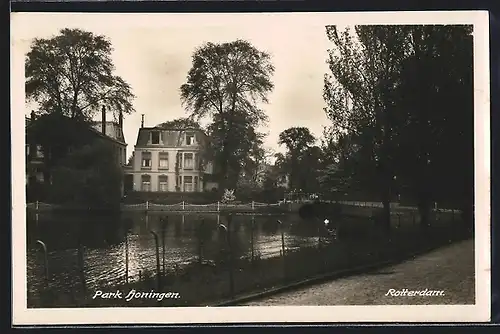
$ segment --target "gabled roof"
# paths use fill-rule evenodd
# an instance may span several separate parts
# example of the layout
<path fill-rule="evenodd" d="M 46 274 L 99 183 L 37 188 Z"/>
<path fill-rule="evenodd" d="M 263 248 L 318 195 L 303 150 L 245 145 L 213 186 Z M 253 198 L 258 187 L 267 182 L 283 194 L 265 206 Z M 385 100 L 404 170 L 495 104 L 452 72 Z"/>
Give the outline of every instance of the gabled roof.
<path fill-rule="evenodd" d="M 34 120 L 27 119 L 26 126 L 26 136 L 29 130 L 33 128 L 40 120 L 44 120 L 52 118 L 57 118 L 65 122 L 77 122 L 70 117 L 57 113 L 51 113 L 49 114 L 45 114 L 40 116 Z M 87 130 L 97 136 L 112 142 L 118 143 L 122 145 L 126 145 L 125 141 L 117 140 L 109 136 L 105 135 L 101 132 L 95 129 L 91 126 L 87 126 Z M 66 124 L 68 123 L 63 123 Z"/>
<path fill-rule="evenodd" d="M 106 136 L 115 141 L 122 144 L 126 144 L 123 132 L 123 129 L 121 129 L 118 122 L 112 121 L 107 121 L 106 124 L 106 131 L 107 129 L 106 135 L 103 134 L 100 130 L 93 127 L 91 127 L 92 130 L 100 134 L 101 136 Z M 111 131 L 119 132 L 116 135 L 115 134 L 111 135 L 108 128 L 109 124 L 113 128 Z M 102 128 L 102 122 L 96 121 L 91 123 L 94 125 L 99 126 Z"/>

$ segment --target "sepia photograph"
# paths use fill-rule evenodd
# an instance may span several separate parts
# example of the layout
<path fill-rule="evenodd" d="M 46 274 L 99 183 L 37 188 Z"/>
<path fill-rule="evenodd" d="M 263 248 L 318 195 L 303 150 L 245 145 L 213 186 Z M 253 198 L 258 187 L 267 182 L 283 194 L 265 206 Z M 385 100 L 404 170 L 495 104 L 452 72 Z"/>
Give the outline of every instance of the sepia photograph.
<path fill-rule="evenodd" d="M 52 324 L 306 322 L 434 322 L 489 321 L 490 315 L 490 172 L 488 14 L 480 11 L 454 12 L 211 14 L 11 13 L 13 265 L 13 318 L 16 325 Z"/>

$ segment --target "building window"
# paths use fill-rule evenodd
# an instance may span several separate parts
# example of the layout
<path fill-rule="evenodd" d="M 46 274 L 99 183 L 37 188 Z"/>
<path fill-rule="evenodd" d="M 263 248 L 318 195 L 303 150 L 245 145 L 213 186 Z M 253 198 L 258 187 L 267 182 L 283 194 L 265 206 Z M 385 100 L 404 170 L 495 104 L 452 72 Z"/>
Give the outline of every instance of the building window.
<path fill-rule="evenodd" d="M 36 157 L 39 158 L 43 158 L 44 156 L 43 149 L 41 145 L 37 145 L 36 148 Z"/>
<path fill-rule="evenodd" d="M 159 168 L 162 169 L 168 169 L 169 167 L 169 159 L 168 152 L 160 152 L 159 155 Z"/>
<path fill-rule="evenodd" d="M 154 144 L 160 144 L 160 132 L 156 131 L 152 131 L 154 132 L 151 132 L 151 143 Z"/>
<path fill-rule="evenodd" d="M 193 153 L 185 153 L 184 156 L 184 169 L 189 169 L 189 170 L 193 169 L 194 165 Z"/>
<path fill-rule="evenodd" d="M 193 190 L 193 177 L 191 176 L 184 176 L 184 192 L 192 192 Z"/>
<path fill-rule="evenodd" d="M 151 153 L 149 152 L 142 152 L 142 162 L 141 167 L 145 169 L 150 169 L 151 167 Z"/>
<path fill-rule="evenodd" d="M 195 192 L 199 191 L 198 180 L 199 182 L 198 178 L 199 180 L 198 176 L 194 176 L 194 191 L 197 191 Z"/>
<path fill-rule="evenodd" d="M 166 175 L 160 175 L 159 178 L 159 191 L 163 192 L 167 192 L 168 190 L 168 176 Z"/>
<path fill-rule="evenodd" d="M 35 171 L 36 173 L 36 178 L 37 182 L 43 183 L 44 181 L 44 175 L 43 171 L 37 168 Z"/>
<path fill-rule="evenodd" d="M 151 176 L 149 175 L 142 175 L 141 178 L 141 190 L 147 192 L 151 191 Z"/>
<path fill-rule="evenodd" d="M 185 141 L 187 146 L 190 146 L 195 144 L 195 138 L 194 133 L 186 133 L 185 137 Z"/>

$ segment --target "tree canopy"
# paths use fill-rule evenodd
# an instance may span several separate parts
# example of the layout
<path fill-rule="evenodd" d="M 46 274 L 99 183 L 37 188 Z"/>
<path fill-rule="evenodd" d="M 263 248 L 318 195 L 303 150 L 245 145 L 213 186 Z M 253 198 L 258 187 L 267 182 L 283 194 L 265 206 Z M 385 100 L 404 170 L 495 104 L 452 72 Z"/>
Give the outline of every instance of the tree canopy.
<path fill-rule="evenodd" d="M 325 111 L 332 124 L 327 130 L 325 144 L 331 149 L 330 162 L 330 174 L 323 177 L 334 179 L 340 175 L 351 183 L 372 191 L 378 191 L 384 203 L 386 221 L 389 220 L 389 202 L 395 192 L 405 189 L 416 198 L 425 224 L 432 200 L 454 197 L 451 189 L 469 192 L 473 189 L 470 174 L 471 167 L 457 168 L 456 166 L 473 163 L 471 147 L 473 141 L 470 126 L 473 113 L 472 96 L 472 46 L 471 27 L 465 26 L 356 26 L 354 35 L 349 28 L 339 33 L 335 26 L 326 26 L 326 33 L 333 45 L 328 58 L 330 74 L 325 75 L 324 97 L 327 104 Z M 460 153 L 456 147 L 467 148 Z"/>
<path fill-rule="evenodd" d="M 268 102 L 267 97 L 274 87 L 270 79 L 275 70 L 270 59 L 270 55 L 257 49 L 247 41 L 241 40 L 219 44 L 207 43 L 195 50 L 192 61 L 192 67 L 188 73 L 186 83 L 181 86 L 181 99 L 191 116 L 198 119 L 207 116 L 211 121 L 208 127 L 208 134 L 212 137 L 216 159 L 216 166 L 222 188 L 234 188 L 246 163 L 259 151 L 257 147 L 262 144 L 263 134 L 255 130 L 267 121 L 267 116 L 259 105 Z"/>
<path fill-rule="evenodd" d="M 81 147 L 71 152 L 53 169 L 52 176 L 53 181 L 49 188 L 51 202 L 78 207 L 86 206 L 90 208 L 118 210 L 121 198 L 121 189 L 123 176 L 123 172 L 117 162 L 115 150 L 111 144 L 102 140 L 96 139 L 90 144 Z"/>
<path fill-rule="evenodd" d="M 287 169 L 288 169 L 289 181 L 289 187 L 293 190 L 299 190 L 306 191 L 305 187 L 307 183 L 308 175 L 307 171 L 302 169 L 301 167 L 308 158 L 314 159 L 318 157 L 307 156 L 315 153 L 311 151 L 311 146 L 316 140 L 307 127 L 292 127 L 282 131 L 279 135 L 278 144 L 286 146 L 287 150 L 286 156 L 281 156 L 277 157 L 280 161 L 277 162 Z M 289 160 L 286 162 L 282 160 Z"/>
<path fill-rule="evenodd" d="M 33 41 L 25 62 L 26 90 L 27 99 L 38 104 L 41 113 L 60 113 L 73 118 L 88 120 L 96 113 L 100 111 L 99 105 L 107 105 L 117 116 L 119 112 L 126 113 L 135 112 L 132 103 L 134 96 L 128 83 L 122 78 L 114 74 L 114 65 L 111 57 L 112 47 L 111 43 L 106 37 L 78 29 L 62 29 L 58 35 L 47 39 L 38 38 Z"/>
<path fill-rule="evenodd" d="M 160 128 L 179 129 L 187 129 L 189 128 L 200 129 L 202 128 L 199 122 L 191 118 L 178 118 L 173 120 L 164 122 L 157 125 L 156 127 Z"/>

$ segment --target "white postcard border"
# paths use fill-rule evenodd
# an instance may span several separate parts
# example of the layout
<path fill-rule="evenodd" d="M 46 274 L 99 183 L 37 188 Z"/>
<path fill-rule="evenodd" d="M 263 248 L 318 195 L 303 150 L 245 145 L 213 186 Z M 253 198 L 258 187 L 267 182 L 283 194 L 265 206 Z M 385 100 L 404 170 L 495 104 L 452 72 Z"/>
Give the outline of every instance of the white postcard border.
<path fill-rule="evenodd" d="M 12 275 L 13 325 L 120 324 L 176 324 L 185 323 L 312 322 L 477 322 L 490 320 L 490 177 L 489 38 L 488 13 L 484 11 L 455 11 L 450 12 L 305 13 L 233 14 L 150 14 L 15 13 L 11 14 L 11 79 L 12 187 L 12 242 L 13 266 Z M 162 21 L 172 25 L 187 25 L 214 22 L 218 24 L 241 24 L 258 20 L 260 26 L 280 20 L 284 23 L 297 24 L 405 24 L 474 24 L 475 148 L 475 270 L 476 305 L 450 306 L 300 306 L 254 307 L 126 308 L 27 309 L 26 270 L 26 226 L 24 124 L 24 55 L 16 46 L 16 33 L 21 29 L 37 29 L 27 23 L 35 16 L 49 16 L 56 19 L 67 16 L 85 16 L 90 20 L 95 15 L 107 15 L 107 24 L 119 24 L 125 20 L 130 24 L 132 17 L 140 24 L 147 25 L 154 21 Z M 165 16 L 169 16 L 168 20 L 156 20 Z"/>

